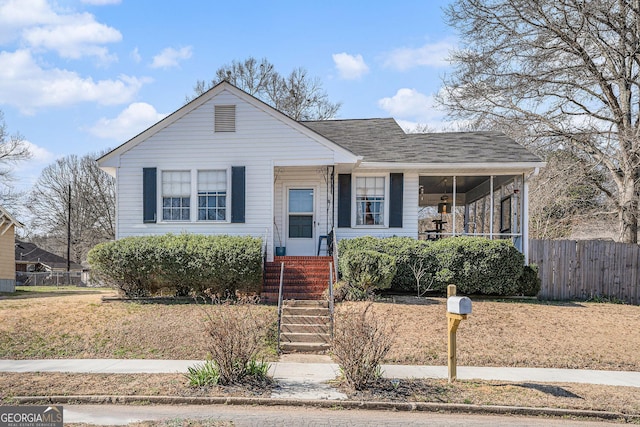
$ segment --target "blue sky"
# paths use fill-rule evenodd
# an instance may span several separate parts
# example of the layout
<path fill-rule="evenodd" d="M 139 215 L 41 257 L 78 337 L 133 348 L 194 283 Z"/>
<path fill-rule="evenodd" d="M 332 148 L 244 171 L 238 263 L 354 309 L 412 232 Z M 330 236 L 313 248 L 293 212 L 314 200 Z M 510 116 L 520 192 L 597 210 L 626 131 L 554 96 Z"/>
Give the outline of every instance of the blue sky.
<path fill-rule="evenodd" d="M 413 127 L 420 122 L 438 129 L 445 115 L 433 107 L 433 97 L 440 88 L 442 76 L 450 70 L 446 60 L 448 53 L 456 44 L 454 32 L 444 24 L 442 9 L 450 2 L 445 0 L 411 1 L 258 1 L 68 0 L 0 0 L 0 105 L 10 134 L 18 132 L 31 144 L 34 158 L 20 165 L 16 172 L 20 188 L 27 189 L 37 178 L 42 168 L 61 156 L 72 154 L 81 155 L 119 145 L 181 106 L 198 80 L 210 80 L 220 66 L 252 56 L 258 59 L 267 58 L 281 74 L 288 74 L 295 66 L 307 69 L 310 76 L 319 77 L 331 101 L 343 103 L 337 118 L 394 117 L 404 127 Z"/>

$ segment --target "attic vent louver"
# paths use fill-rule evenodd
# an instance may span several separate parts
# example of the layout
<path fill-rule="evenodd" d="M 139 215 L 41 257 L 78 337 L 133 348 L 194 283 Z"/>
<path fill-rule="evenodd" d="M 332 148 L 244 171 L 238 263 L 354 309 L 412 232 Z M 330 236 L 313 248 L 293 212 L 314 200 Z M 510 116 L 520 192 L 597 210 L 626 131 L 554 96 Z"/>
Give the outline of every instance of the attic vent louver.
<path fill-rule="evenodd" d="M 214 127 L 216 132 L 235 132 L 236 128 L 236 110 L 235 105 L 215 105 L 215 123 Z"/>

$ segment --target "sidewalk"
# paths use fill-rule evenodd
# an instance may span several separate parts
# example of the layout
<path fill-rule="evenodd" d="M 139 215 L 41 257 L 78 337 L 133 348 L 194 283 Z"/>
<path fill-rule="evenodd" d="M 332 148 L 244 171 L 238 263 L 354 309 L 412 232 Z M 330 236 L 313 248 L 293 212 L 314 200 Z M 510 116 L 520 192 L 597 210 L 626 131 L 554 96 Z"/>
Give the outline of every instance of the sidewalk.
<path fill-rule="evenodd" d="M 0 360 L 0 372 L 54 372 L 89 373 L 186 373 L 188 367 L 203 362 L 198 360 L 159 360 L 137 359 L 48 359 L 46 360 Z M 640 372 L 533 368 L 493 367 L 473 367 L 457 366 L 458 379 L 467 380 L 471 379 L 522 382 L 530 381 L 556 383 L 581 383 L 619 386 L 640 387 Z M 292 358 L 283 357 L 280 362 L 272 362 L 270 371 L 276 380 L 284 382 L 301 383 L 323 383 L 336 377 L 339 372 L 338 365 L 331 362 L 327 356 L 315 356 L 308 358 L 299 355 Z M 383 365 L 383 375 L 388 378 L 447 378 L 447 366 L 401 365 Z"/>

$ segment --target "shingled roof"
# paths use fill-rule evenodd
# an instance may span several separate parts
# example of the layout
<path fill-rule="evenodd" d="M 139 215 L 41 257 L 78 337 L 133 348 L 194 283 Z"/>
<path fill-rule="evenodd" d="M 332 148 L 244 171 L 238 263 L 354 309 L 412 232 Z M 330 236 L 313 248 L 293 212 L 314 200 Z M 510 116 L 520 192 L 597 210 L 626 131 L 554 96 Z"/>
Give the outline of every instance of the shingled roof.
<path fill-rule="evenodd" d="M 16 263 L 24 263 L 28 264 L 39 263 L 47 266 L 53 269 L 62 269 L 67 267 L 67 259 L 47 251 L 30 242 L 21 241 L 16 239 L 15 244 L 15 257 Z M 70 266 L 72 270 L 81 270 L 82 266 L 74 262 L 71 262 Z"/>
<path fill-rule="evenodd" d="M 419 134 L 406 134 L 393 118 L 376 118 L 374 119 L 360 119 L 313 121 L 305 121 L 301 123 L 328 139 L 357 155 L 362 156 L 364 162 L 401 163 L 459 163 L 464 164 L 493 163 L 540 163 L 541 159 L 510 138 L 499 132 L 458 132 Z"/>

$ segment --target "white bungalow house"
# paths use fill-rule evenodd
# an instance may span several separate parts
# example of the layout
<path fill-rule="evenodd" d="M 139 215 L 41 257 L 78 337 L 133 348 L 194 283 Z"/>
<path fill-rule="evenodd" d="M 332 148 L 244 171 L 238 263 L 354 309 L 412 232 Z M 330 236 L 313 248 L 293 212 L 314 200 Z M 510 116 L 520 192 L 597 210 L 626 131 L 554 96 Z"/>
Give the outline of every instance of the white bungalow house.
<path fill-rule="evenodd" d="M 510 238 L 527 255 L 527 214 L 528 180 L 544 163 L 536 156 L 503 134 L 492 132 L 406 134 L 392 118 L 297 122 L 227 82 L 223 82 L 99 159 L 99 166 L 117 179 L 117 238 L 136 235 L 175 233 L 225 234 L 263 236 L 266 242 L 268 260 L 272 261 L 276 252 L 286 251 L 286 256 L 315 256 L 326 250 L 325 238 L 333 229 L 337 239 L 361 236 L 404 236 L 435 239 L 455 235 L 478 235 L 490 238 Z"/>

